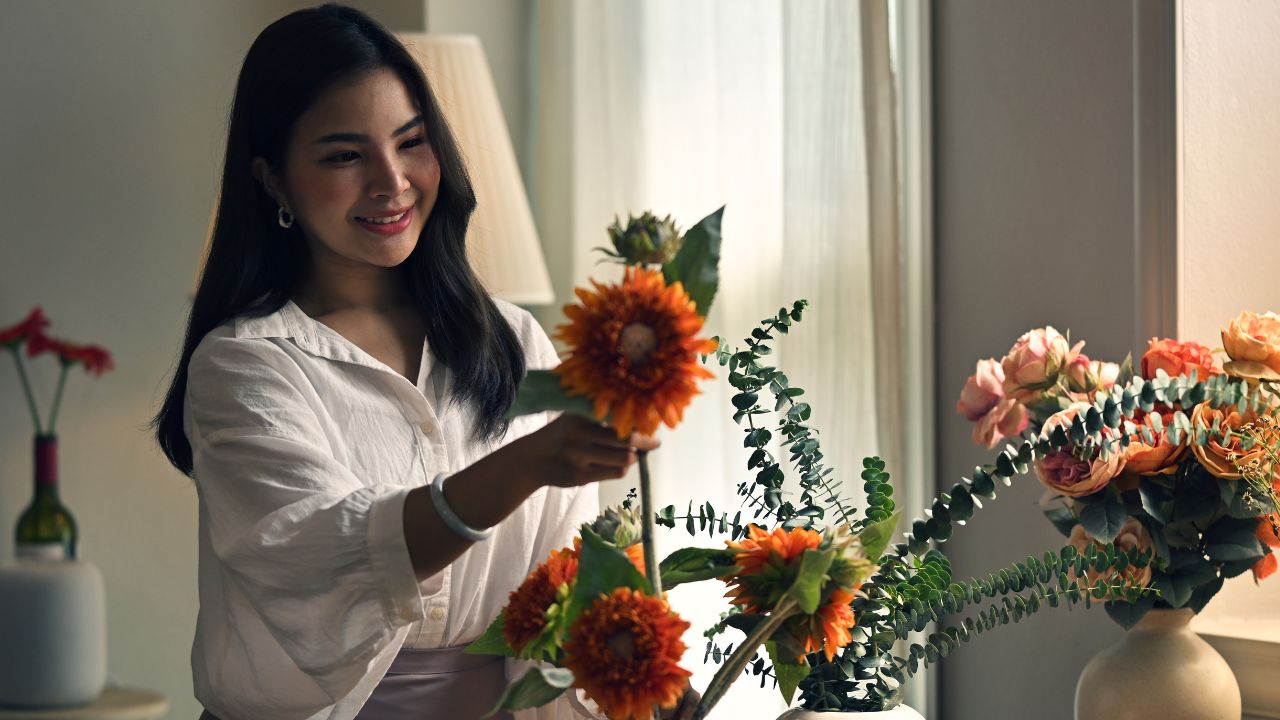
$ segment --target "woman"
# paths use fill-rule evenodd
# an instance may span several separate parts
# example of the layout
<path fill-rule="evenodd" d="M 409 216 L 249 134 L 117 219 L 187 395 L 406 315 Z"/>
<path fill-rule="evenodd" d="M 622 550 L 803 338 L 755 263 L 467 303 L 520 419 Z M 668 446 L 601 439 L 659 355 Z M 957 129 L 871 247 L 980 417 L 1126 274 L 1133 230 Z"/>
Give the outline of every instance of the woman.
<path fill-rule="evenodd" d="M 488 296 L 468 265 L 463 237 L 476 200 L 452 135 L 416 63 L 392 35 L 358 11 L 331 5 L 290 14 L 264 30 L 247 53 L 234 98 L 218 214 L 177 371 L 156 422 L 158 441 L 174 465 L 194 479 L 199 496 L 200 610 L 192 653 L 195 694 L 210 714 L 223 720 L 475 718 L 492 706 L 506 683 L 502 659 L 463 655 L 460 647 L 479 635 L 526 573 L 597 513 L 595 481 L 623 476 L 638 450 L 657 447 L 650 437 L 617 440 L 612 430 L 579 417 L 502 419 L 527 368 L 555 365 L 553 346 L 528 313 Z M 538 711 L 540 718 L 571 718 L 564 700 Z"/>

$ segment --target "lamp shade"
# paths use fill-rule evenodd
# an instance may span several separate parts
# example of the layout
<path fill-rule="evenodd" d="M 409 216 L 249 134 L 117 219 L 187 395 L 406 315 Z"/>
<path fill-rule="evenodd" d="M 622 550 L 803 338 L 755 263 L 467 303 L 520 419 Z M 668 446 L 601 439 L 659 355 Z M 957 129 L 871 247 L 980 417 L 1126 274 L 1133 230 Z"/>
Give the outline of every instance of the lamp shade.
<path fill-rule="evenodd" d="M 532 305 L 553 303 L 554 294 L 530 207 L 491 74 L 480 41 L 476 36 L 403 33 L 398 35 L 419 62 L 461 149 L 477 198 L 477 208 L 470 221 L 467 238 L 468 253 L 473 267 L 490 293 L 515 304 Z"/>

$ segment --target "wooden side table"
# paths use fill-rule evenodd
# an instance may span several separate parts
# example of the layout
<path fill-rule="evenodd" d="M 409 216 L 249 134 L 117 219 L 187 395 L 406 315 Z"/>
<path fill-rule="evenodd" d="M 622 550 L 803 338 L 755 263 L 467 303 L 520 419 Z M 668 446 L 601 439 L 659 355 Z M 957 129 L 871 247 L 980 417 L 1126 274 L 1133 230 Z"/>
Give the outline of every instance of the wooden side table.
<path fill-rule="evenodd" d="M 90 705 L 56 709 L 25 709 L 0 707 L 0 720 L 153 720 L 165 714 L 169 708 L 169 703 L 163 695 L 152 691 L 125 687 L 109 687 Z"/>

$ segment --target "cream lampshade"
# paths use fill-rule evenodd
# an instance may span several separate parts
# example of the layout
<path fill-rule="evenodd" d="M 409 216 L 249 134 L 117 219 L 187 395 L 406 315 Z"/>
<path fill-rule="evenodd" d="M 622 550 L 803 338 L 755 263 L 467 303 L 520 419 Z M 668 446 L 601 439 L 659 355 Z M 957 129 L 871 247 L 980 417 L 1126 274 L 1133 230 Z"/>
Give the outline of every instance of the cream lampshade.
<path fill-rule="evenodd" d="M 479 204 L 471 219 L 467 239 L 470 261 L 487 289 L 496 296 L 519 305 L 552 304 L 554 294 L 527 197 L 487 61 L 477 36 L 400 33 L 399 37 L 418 60 L 460 146 Z"/>

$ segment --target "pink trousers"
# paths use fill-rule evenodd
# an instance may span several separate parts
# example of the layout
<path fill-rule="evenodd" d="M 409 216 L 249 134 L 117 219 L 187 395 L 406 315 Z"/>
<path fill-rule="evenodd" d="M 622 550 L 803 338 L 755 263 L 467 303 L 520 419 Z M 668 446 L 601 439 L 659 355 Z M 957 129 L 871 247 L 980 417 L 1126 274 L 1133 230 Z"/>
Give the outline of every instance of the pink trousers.
<path fill-rule="evenodd" d="M 465 654 L 461 647 L 433 649 L 401 649 L 388 670 L 358 714 L 356 720 L 478 720 L 496 704 L 506 684 L 504 657 Z M 492 716 L 493 720 L 512 720 L 511 713 L 501 712 Z M 206 710 L 199 720 L 219 720 Z"/>

